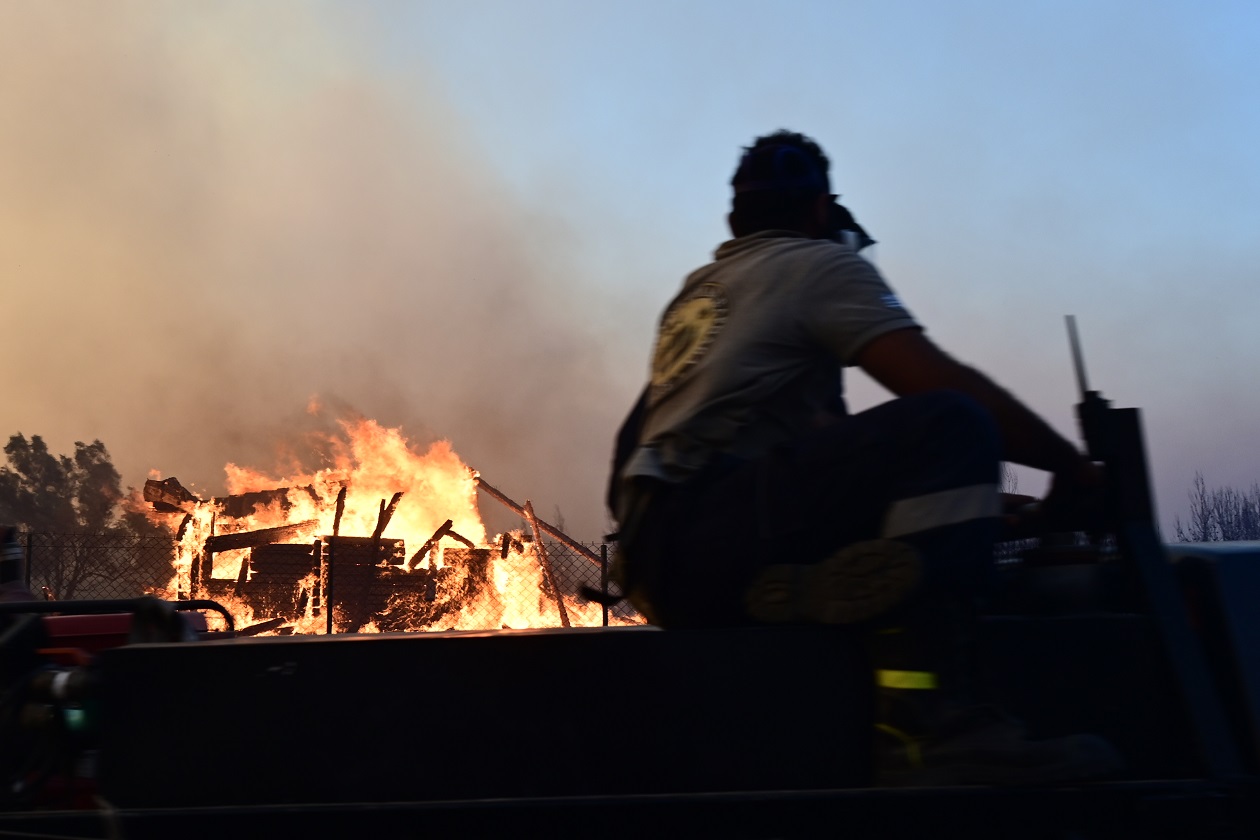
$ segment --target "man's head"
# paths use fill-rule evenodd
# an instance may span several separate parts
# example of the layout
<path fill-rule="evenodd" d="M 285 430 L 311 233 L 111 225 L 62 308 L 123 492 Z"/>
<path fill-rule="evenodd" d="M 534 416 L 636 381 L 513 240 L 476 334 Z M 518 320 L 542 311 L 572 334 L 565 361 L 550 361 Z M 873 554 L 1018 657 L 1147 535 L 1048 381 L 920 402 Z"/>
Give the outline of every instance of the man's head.
<path fill-rule="evenodd" d="M 781 130 L 756 139 L 752 145 L 746 148 L 731 182 L 734 192 L 732 207 L 728 220 L 733 234 L 737 237 L 769 229 L 793 230 L 817 237 L 828 235 L 832 201 L 829 177 L 829 161 L 816 142 L 799 133 Z"/>

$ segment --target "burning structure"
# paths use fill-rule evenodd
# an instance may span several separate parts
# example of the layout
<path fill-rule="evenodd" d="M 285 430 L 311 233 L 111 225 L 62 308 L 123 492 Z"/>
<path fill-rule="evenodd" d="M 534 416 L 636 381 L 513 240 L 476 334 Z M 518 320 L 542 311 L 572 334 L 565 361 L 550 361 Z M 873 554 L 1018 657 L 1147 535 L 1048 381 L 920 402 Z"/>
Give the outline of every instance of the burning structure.
<path fill-rule="evenodd" d="M 153 516 L 167 521 L 176 533 L 173 577 L 159 595 L 168 598 L 211 598 L 229 607 L 241 633 L 333 633 L 578 626 L 602 623 L 602 608 L 570 595 L 549 560 L 543 534 L 561 542 L 599 574 L 604 559 L 535 515 L 529 502 L 518 504 L 488 484 L 462 462 L 444 440 L 422 453 L 414 451 L 398 429 L 384 428 L 370 420 L 341 421 L 342 434 L 323 441 L 331 467 L 278 479 L 229 464 L 229 495 L 204 501 L 171 478 L 148 480 L 142 495 Z M 489 538 L 476 506 L 479 488 L 523 517 L 523 528 Z"/>

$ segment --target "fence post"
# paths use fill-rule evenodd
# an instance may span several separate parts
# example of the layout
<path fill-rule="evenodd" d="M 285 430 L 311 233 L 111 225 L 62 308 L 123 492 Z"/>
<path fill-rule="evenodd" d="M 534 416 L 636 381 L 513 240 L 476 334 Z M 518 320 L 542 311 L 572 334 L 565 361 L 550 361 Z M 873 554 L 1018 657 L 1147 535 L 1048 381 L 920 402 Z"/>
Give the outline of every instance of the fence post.
<path fill-rule="evenodd" d="M 328 541 L 326 556 L 326 585 L 324 591 L 324 603 L 326 610 L 326 635 L 333 635 L 335 630 L 334 621 L 335 602 L 334 597 L 334 573 L 335 549 L 339 534 L 340 525 L 344 510 L 348 487 L 347 483 L 342 483 L 336 498 L 332 534 Z"/>
<path fill-rule="evenodd" d="M 315 570 L 315 579 L 311 596 L 312 617 L 319 617 L 324 606 L 323 559 L 323 539 L 315 539 L 312 544 L 312 553 Z"/>
<path fill-rule="evenodd" d="M 33 533 L 29 532 L 26 534 L 25 559 L 25 569 L 24 573 L 25 581 L 25 587 L 29 592 L 32 578 L 33 544 Z"/>
<path fill-rule="evenodd" d="M 602 626 L 608 627 L 608 577 L 607 554 L 607 544 L 602 542 L 600 551 L 601 567 L 601 593 L 604 597 L 602 604 Z"/>
<path fill-rule="evenodd" d="M 526 500 L 523 506 L 524 511 L 533 534 L 535 551 L 542 570 L 544 579 L 547 583 L 556 602 L 562 627 L 569 628 L 571 625 L 563 599 L 563 594 L 560 589 L 549 560 L 538 521 L 535 515 L 530 501 Z"/>
<path fill-rule="evenodd" d="M 326 635 L 333 635 L 335 630 L 334 623 L 334 564 L 337 537 L 335 533 L 330 539 L 327 550 L 324 554 L 326 574 L 323 595 L 323 600 L 326 611 Z"/>

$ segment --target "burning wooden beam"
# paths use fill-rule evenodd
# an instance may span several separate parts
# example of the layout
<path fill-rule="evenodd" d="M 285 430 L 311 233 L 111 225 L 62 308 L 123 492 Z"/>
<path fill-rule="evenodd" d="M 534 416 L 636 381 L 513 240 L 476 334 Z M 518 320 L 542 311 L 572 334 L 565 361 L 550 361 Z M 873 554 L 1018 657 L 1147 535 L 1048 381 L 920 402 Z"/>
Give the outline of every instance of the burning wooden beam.
<path fill-rule="evenodd" d="M 163 480 L 147 480 L 143 489 L 143 499 L 153 505 L 155 509 L 166 512 L 187 511 L 203 501 L 184 488 L 174 476 Z"/>
<path fill-rule="evenodd" d="M 205 543 L 205 552 L 216 553 L 229 550 L 248 548 L 275 543 L 283 543 L 299 537 L 303 531 L 308 531 L 318 526 L 318 520 L 309 520 L 304 522 L 271 528 L 220 535 L 209 537 Z"/>
<path fill-rule="evenodd" d="M 143 489 L 143 498 L 160 512 L 190 512 L 207 501 L 196 496 L 181 485 L 174 476 L 161 480 L 147 480 Z M 278 503 L 288 510 L 291 488 L 283 487 L 213 498 L 208 502 L 217 506 L 226 517 L 241 518 L 253 514 L 259 506 L 266 507 Z M 299 489 L 316 498 L 314 487 L 307 486 Z"/>
<path fill-rule="evenodd" d="M 539 528 L 554 538 L 558 541 L 596 565 L 600 565 L 600 558 L 589 549 L 552 525 L 541 519 L 535 519 Z M 517 514 L 528 519 L 524 508 L 495 488 L 477 476 L 475 480 L 478 488 L 482 490 Z"/>
<path fill-rule="evenodd" d="M 500 555 L 501 559 L 506 559 L 513 547 L 519 552 L 523 551 L 523 544 L 511 536 L 510 532 L 503 532 L 501 539 Z"/>
<path fill-rule="evenodd" d="M 406 567 L 414 569 L 424 559 L 425 555 L 433 549 L 443 537 L 450 537 L 470 549 L 477 547 L 475 543 L 452 529 L 453 520 L 449 519 L 444 522 L 422 546 L 419 550 L 415 552 L 407 562 Z"/>
<path fill-rule="evenodd" d="M 407 564 L 408 568 L 416 568 L 418 564 L 422 561 L 424 557 L 450 530 L 453 525 L 453 520 L 449 519 L 441 525 L 438 528 L 433 534 L 412 556 Z"/>
<path fill-rule="evenodd" d="M 272 630 L 277 629 L 286 623 L 286 619 L 282 617 L 277 617 L 266 620 L 235 631 L 235 635 L 239 637 L 246 636 L 251 636 Z"/>
<path fill-rule="evenodd" d="M 534 536 L 534 542 L 540 565 L 543 571 L 544 578 L 552 593 L 558 608 L 562 626 L 567 628 L 571 626 L 561 592 L 550 564 L 539 528 L 539 522 L 536 518 L 530 501 L 526 500 L 523 509 Z"/>
<path fill-rule="evenodd" d="M 242 560 L 235 586 L 234 592 L 237 597 L 240 597 L 245 586 L 248 580 L 249 570 L 251 558 L 247 557 Z"/>
<path fill-rule="evenodd" d="M 395 492 L 387 506 L 385 501 L 381 500 L 377 523 L 371 537 L 374 557 L 378 552 L 381 536 L 395 512 L 403 494 L 402 492 Z"/>
<path fill-rule="evenodd" d="M 403 495 L 403 492 L 395 492 L 387 506 L 382 499 L 377 523 L 374 531 L 372 535 L 373 539 L 379 540 L 395 512 Z"/>
<path fill-rule="evenodd" d="M 208 547 L 210 540 L 208 539 L 200 553 L 193 556 L 190 569 L 190 595 L 196 598 L 201 591 L 204 581 L 208 581 L 213 575 L 213 559 L 214 549 Z M 217 522 L 217 514 L 212 512 L 209 524 L 209 531 L 213 538 Z"/>
<path fill-rule="evenodd" d="M 335 512 L 333 526 L 333 536 L 339 536 L 339 531 L 340 523 L 344 513 L 348 486 L 342 483 L 335 501 Z"/>

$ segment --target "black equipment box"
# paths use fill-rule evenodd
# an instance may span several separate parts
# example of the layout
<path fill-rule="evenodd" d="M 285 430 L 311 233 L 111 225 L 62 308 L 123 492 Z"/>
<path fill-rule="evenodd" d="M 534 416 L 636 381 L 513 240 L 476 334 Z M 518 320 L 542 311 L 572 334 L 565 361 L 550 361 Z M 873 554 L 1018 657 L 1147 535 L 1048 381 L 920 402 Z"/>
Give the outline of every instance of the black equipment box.
<path fill-rule="evenodd" d="M 867 784 L 870 764 L 871 681 L 859 643 L 845 630 L 786 628 L 664 633 L 651 627 L 359 636 L 259 638 L 189 644 L 134 645 L 106 651 L 101 657 L 104 728 L 99 778 L 104 797 L 120 808 L 273 803 L 386 802 L 526 797 L 837 788 Z"/>

